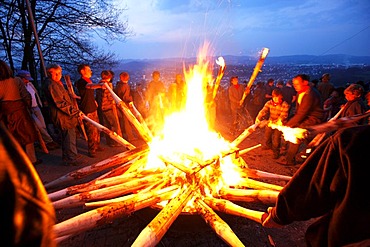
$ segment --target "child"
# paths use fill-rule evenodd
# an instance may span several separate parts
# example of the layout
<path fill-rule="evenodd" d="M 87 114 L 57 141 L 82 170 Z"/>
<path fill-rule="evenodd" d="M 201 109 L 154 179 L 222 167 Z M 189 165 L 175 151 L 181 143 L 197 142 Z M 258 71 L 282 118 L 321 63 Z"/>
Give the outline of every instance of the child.
<path fill-rule="evenodd" d="M 265 117 L 269 114 L 269 119 L 267 120 L 271 123 L 278 124 L 278 123 L 282 124 L 286 122 L 288 116 L 289 106 L 287 102 L 283 101 L 283 96 L 282 92 L 279 88 L 275 88 L 272 92 L 272 99 L 266 102 L 263 108 L 261 109 L 256 118 L 255 123 L 258 123 Z M 265 146 L 263 147 L 266 151 L 268 149 L 273 149 L 273 159 L 278 159 L 280 155 L 280 149 L 281 137 L 282 133 L 278 130 L 267 126 L 265 128 Z"/>

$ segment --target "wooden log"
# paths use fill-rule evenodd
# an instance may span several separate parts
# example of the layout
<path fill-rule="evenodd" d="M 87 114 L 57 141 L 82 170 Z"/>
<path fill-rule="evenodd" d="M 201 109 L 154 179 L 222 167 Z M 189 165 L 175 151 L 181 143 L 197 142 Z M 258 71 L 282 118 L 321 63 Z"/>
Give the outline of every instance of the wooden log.
<path fill-rule="evenodd" d="M 160 172 L 157 171 L 150 174 L 132 173 L 125 174 L 121 176 L 111 177 L 105 179 L 99 180 L 97 180 L 95 184 L 92 184 L 84 188 L 77 189 L 73 192 L 74 194 L 78 193 L 82 193 L 95 190 L 113 186 L 123 184 L 128 182 L 132 182 L 137 179 L 141 180 L 149 177 L 154 175 L 158 175 L 161 176 Z"/>
<path fill-rule="evenodd" d="M 215 210 L 225 213 L 242 217 L 247 218 L 256 222 L 262 224 L 262 216 L 265 212 L 247 209 L 243 207 L 224 199 L 220 199 L 207 197 L 203 199 L 203 200 L 206 204 Z"/>
<path fill-rule="evenodd" d="M 138 161 L 141 156 L 139 156 L 121 165 L 114 167 L 109 170 L 91 181 L 92 182 L 99 180 L 102 180 L 106 178 L 120 176 L 126 173 L 129 168 L 133 166 L 136 162 L 140 162 Z"/>
<path fill-rule="evenodd" d="M 60 200 L 62 198 L 79 193 L 81 193 L 95 190 L 128 182 L 129 181 L 135 179 L 142 178 L 147 175 L 145 175 L 138 173 L 128 173 L 130 174 L 125 174 L 118 176 L 112 177 L 96 180 L 82 184 L 74 185 L 58 191 L 48 194 L 49 199 L 52 201 Z"/>
<path fill-rule="evenodd" d="M 143 198 L 157 197 L 165 193 L 166 197 L 161 197 L 163 202 L 163 200 L 168 200 L 172 198 L 175 191 L 175 190 L 179 189 L 179 185 L 173 185 L 171 186 L 155 190 L 148 191 L 144 192 L 140 191 L 139 193 L 132 194 L 107 200 L 98 201 L 92 202 L 87 202 L 83 205 L 88 208 L 93 207 L 99 207 L 107 205 L 114 203 L 118 203 L 126 201 L 130 199 L 131 198 L 141 198 L 139 199 L 143 200 Z M 169 192 L 172 191 L 172 193 L 166 193 Z"/>
<path fill-rule="evenodd" d="M 170 201 L 147 226 L 148 227 L 144 228 L 132 245 L 133 247 L 142 246 L 156 246 L 172 224 L 181 212 L 186 205 L 189 200 L 191 199 L 194 192 L 194 188 L 195 187 L 191 186 L 181 191 L 178 196 L 170 200 Z"/>
<path fill-rule="evenodd" d="M 137 163 L 142 163 L 143 161 L 142 156 L 138 156 L 133 159 L 119 166 L 113 168 L 95 179 L 93 181 L 97 180 L 101 180 L 107 178 L 113 177 L 120 176 L 126 173 L 126 175 L 132 166 L 136 167 L 137 165 Z M 146 155 L 145 153 L 144 155 Z"/>
<path fill-rule="evenodd" d="M 167 184 L 169 184 L 170 181 L 165 179 L 163 181 L 159 181 L 156 183 L 154 183 L 146 188 L 143 189 L 138 192 L 139 193 L 146 193 L 150 191 L 164 188 Z"/>
<path fill-rule="evenodd" d="M 250 178 L 245 178 L 236 185 L 250 188 L 260 190 L 269 190 L 282 191 L 280 190 L 284 187 L 273 184 L 263 182 L 254 180 Z"/>
<path fill-rule="evenodd" d="M 276 201 L 277 197 L 279 193 L 278 191 L 264 190 L 242 189 L 238 189 L 222 188 L 219 192 L 221 198 L 233 201 L 255 202 L 257 202 L 267 204 L 274 204 Z"/>
<path fill-rule="evenodd" d="M 163 155 L 157 156 L 168 166 L 170 165 L 179 170 L 189 175 L 192 173 L 192 170 L 189 168 L 179 163 L 172 160 L 170 160 L 170 158 L 162 156 Z"/>
<path fill-rule="evenodd" d="M 106 127 L 84 115 L 83 118 L 86 121 L 90 123 L 96 127 L 100 132 L 104 132 L 106 134 L 112 139 L 118 143 L 124 146 L 129 149 L 134 149 L 135 147 L 135 146 L 120 136 L 115 132 L 110 130 Z"/>
<path fill-rule="evenodd" d="M 370 111 L 367 112 L 363 114 L 354 115 L 349 117 L 344 117 L 330 121 L 317 125 L 311 126 L 307 128 L 309 132 L 309 135 L 317 135 L 317 134 L 330 132 L 343 128 L 351 126 L 356 122 L 364 118 L 366 118 L 370 116 Z"/>
<path fill-rule="evenodd" d="M 307 146 L 306 149 L 311 149 L 318 146 L 322 141 L 325 137 L 327 133 L 325 132 L 324 132 L 316 135 Z M 332 122 L 338 118 L 344 109 L 345 107 L 344 105 L 338 112 L 337 114 L 330 119 L 329 118 L 328 122 Z M 349 102 L 345 103 L 348 104 L 348 103 Z M 307 151 L 306 152 L 307 154 Z"/>
<path fill-rule="evenodd" d="M 76 194 L 60 200 L 53 202 L 52 203 L 55 209 L 68 208 L 84 205 L 85 202 L 112 198 L 126 194 L 140 189 L 156 181 L 162 177 L 162 175 L 151 175 L 153 176 L 148 176 L 144 178 L 138 179 L 133 180 L 125 183 L 112 186 L 104 188 L 82 193 Z"/>
<path fill-rule="evenodd" d="M 247 168 L 246 167 L 243 171 L 249 179 L 250 178 L 264 178 L 281 180 L 288 181 L 293 177 L 290 176 L 283 175 L 272 173 L 271 173 L 255 169 Z"/>
<path fill-rule="evenodd" d="M 69 237 L 92 228 L 108 223 L 115 219 L 132 213 L 143 208 L 150 206 L 161 201 L 169 198 L 173 194 L 177 187 L 171 187 L 173 188 L 168 188 L 154 192 L 150 192 L 146 194 L 135 194 L 127 196 L 119 202 L 110 204 L 84 213 L 59 223 L 54 226 L 54 230 L 57 238 L 61 238 L 64 236 Z"/>
<path fill-rule="evenodd" d="M 74 91 L 74 89 L 72 83 L 70 79 L 70 75 L 65 75 L 64 78 L 66 83 L 67 89 L 70 95 L 72 102 L 73 106 L 77 109 L 79 110 L 78 104 L 76 99 L 76 95 Z M 89 141 L 88 140 L 84 125 L 81 119 L 79 117 L 78 119 L 79 129 L 84 137 L 85 141 Z"/>
<path fill-rule="evenodd" d="M 46 184 L 45 183 L 45 188 L 48 189 L 64 183 L 74 181 L 87 176 L 104 170 L 110 168 L 123 164 L 139 156 L 149 152 L 149 148 L 146 146 L 142 146 L 132 150 L 128 150 L 119 154 L 113 156 L 109 158 L 89 166 L 84 167 L 75 171 L 73 171 L 65 175 Z"/>
<path fill-rule="evenodd" d="M 56 237 L 55 240 L 56 243 L 60 243 L 65 240 L 73 236 L 72 234 L 70 235 L 65 235 L 60 237 Z"/>
<path fill-rule="evenodd" d="M 208 205 L 199 198 L 198 197 L 195 201 L 197 209 L 197 210 L 209 226 L 211 226 L 221 239 L 230 246 L 244 246 L 244 245 L 228 225 L 228 224 L 221 219 Z"/>
<path fill-rule="evenodd" d="M 130 110 L 127 106 L 115 93 L 111 88 L 106 86 L 106 88 L 112 95 L 117 105 L 117 106 L 127 118 L 129 121 L 136 129 L 143 139 L 144 141 L 149 142 L 151 141 L 153 137 L 152 134 L 146 124 L 144 125 L 145 121 L 144 123 L 140 123 L 133 113 Z"/>
<path fill-rule="evenodd" d="M 249 148 L 244 149 L 239 151 L 239 155 L 243 155 L 257 148 L 263 146 L 260 144 L 258 144 Z"/>

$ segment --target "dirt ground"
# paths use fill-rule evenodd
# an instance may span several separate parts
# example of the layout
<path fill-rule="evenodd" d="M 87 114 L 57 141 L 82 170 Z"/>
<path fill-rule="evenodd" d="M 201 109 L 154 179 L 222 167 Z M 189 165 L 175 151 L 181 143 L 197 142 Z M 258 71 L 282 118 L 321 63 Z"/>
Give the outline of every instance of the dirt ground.
<path fill-rule="evenodd" d="M 144 227 L 153 219 L 158 212 L 154 209 L 148 208 L 136 212 L 126 217 L 121 218 L 104 225 L 74 236 L 59 243 L 60 247 L 74 247 L 87 246 L 91 247 L 126 246 L 131 246 Z M 245 246 L 254 246 L 258 247 L 267 246 L 305 246 L 304 237 L 304 232 L 311 221 L 303 222 L 297 222 L 279 229 L 268 229 L 248 219 L 220 213 L 216 213 L 228 224 Z M 164 236 L 159 242 L 158 246 L 182 246 L 186 247 L 197 246 L 228 246 L 203 220 L 200 215 L 180 215 Z M 272 151 L 268 151 L 258 148 L 249 152 L 242 156 L 250 168 L 291 176 L 298 168 L 298 166 L 290 167 L 283 166 L 272 159 Z M 61 156 L 61 149 L 51 151 L 48 155 L 38 151 L 38 155 L 44 162 L 36 168 L 42 180 L 45 184 L 81 167 L 67 167 L 62 165 Z M 87 155 L 87 145 L 84 140 L 78 139 L 78 150 L 86 164 L 84 165 L 90 165 L 118 153 L 122 152 L 126 149 L 122 147 L 117 147 L 111 148 L 105 145 L 105 140 L 102 139 L 103 146 L 105 151 L 99 154 L 97 158 L 89 158 Z M 263 142 L 263 129 L 256 129 L 240 146 L 240 150 Z M 86 211 L 80 206 L 79 208 L 56 210 L 57 223 Z M 230 123 L 226 120 L 217 122 L 217 129 L 224 138 L 230 141 L 234 140 L 238 133 L 232 135 L 229 129 Z M 238 203 L 238 204 L 250 209 L 265 211 L 269 205 L 250 203 Z M 284 186 L 286 182 L 281 181 L 265 180 L 267 182 L 273 183 Z M 132 143 L 138 146 L 143 143 L 139 140 Z M 49 191 L 50 192 L 67 186 L 63 186 Z M 82 183 L 82 180 L 75 183 Z"/>

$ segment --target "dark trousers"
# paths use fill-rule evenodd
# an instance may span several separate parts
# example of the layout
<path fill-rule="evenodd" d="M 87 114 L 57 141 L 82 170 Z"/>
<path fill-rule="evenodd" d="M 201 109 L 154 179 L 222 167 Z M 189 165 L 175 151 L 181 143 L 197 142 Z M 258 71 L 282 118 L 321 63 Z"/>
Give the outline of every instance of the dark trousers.
<path fill-rule="evenodd" d="M 266 126 L 265 129 L 265 144 L 266 146 L 271 148 L 272 149 L 274 154 L 280 154 L 280 150 L 281 138 L 282 134 L 280 130 L 269 128 L 271 127 Z"/>
<path fill-rule="evenodd" d="M 77 155 L 76 138 L 76 129 L 74 128 L 71 129 L 61 130 L 61 143 L 62 153 L 62 157 L 65 162 L 72 162 L 76 160 L 78 153 Z"/>
<path fill-rule="evenodd" d="M 119 114 L 120 126 L 123 138 L 129 141 L 131 141 L 135 139 L 134 130 L 130 122 L 126 116 L 121 112 Z"/>
<path fill-rule="evenodd" d="M 121 136 L 122 136 L 121 129 L 118 123 L 118 120 L 115 115 L 112 109 L 109 110 L 103 111 L 102 112 L 102 117 L 104 126 Z M 106 142 L 109 146 L 110 145 L 115 143 L 115 141 L 111 139 L 108 135 L 104 135 L 106 136 Z"/>
<path fill-rule="evenodd" d="M 90 123 L 86 121 L 84 121 L 86 133 L 88 138 L 88 151 L 91 152 L 95 152 L 99 146 L 100 142 L 100 135 L 99 131 L 95 126 Z M 97 111 L 93 111 L 95 112 L 89 113 L 88 112 L 87 117 L 99 123 L 99 119 L 98 116 Z"/>

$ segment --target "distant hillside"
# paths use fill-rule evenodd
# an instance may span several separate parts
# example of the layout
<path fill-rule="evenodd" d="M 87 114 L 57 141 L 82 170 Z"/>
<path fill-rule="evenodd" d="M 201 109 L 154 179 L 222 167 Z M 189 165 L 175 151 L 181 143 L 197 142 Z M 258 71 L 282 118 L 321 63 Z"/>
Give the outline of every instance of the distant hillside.
<path fill-rule="evenodd" d="M 339 54 L 333 55 L 325 55 L 321 56 L 305 55 L 284 56 L 276 57 L 269 57 L 269 63 L 290 64 L 320 64 L 322 65 L 327 64 L 350 65 L 359 65 L 357 64 L 366 65 L 370 65 L 370 56 L 354 56 Z"/>
<path fill-rule="evenodd" d="M 293 64 L 298 65 L 302 64 L 309 65 L 315 65 L 319 64 L 323 65 L 327 64 L 334 65 L 332 64 L 345 65 L 370 65 L 370 56 L 353 56 L 341 54 L 337 54 L 333 55 L 325 55 L 321 56 L 307 55 L 277 56 L 276 57 L 268 56 L 264 64 Z M 121 64 L 128 70 L 140 70 L 145 68 L 158 66 L 163 67 L 181 67 L 183 63 L 187 64 L 191 63 L 195 63 L 196 58 L 168 58 L 166 59 L 152 59 L 122 60 Z M 247 65 L 256 64 L 258 57 L 248 56 L 235 56 L 227 55 L 223 56 L 225 60 L 227 65 Z"/>

